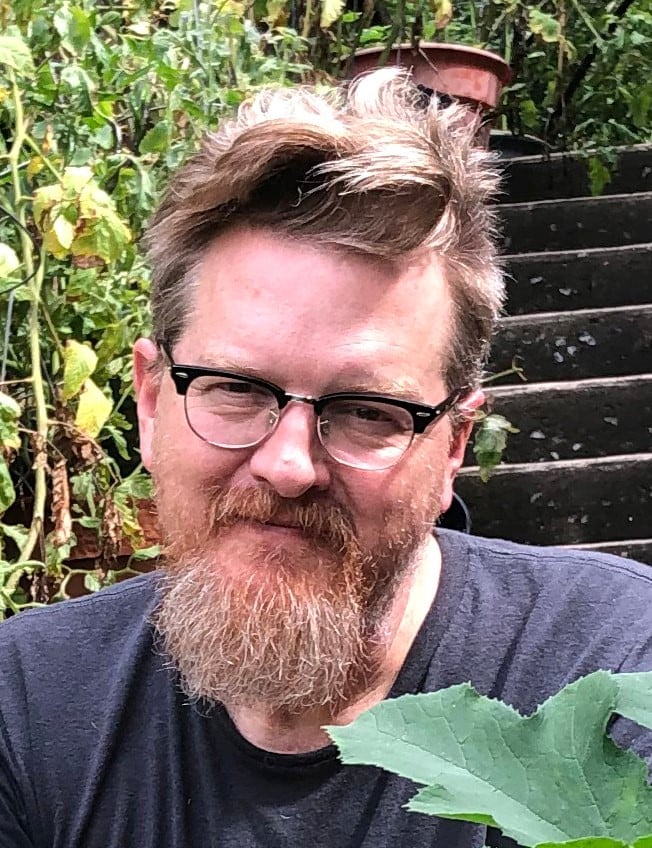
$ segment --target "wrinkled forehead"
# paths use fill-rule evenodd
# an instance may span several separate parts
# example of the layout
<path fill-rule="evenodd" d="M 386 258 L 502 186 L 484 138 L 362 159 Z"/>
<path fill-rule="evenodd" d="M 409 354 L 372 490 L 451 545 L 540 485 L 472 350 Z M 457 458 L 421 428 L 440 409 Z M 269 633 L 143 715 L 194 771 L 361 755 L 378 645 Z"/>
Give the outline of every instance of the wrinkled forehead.
<path fill-rule="evenodd" d="M 294 367 L 299 373 L 309 367 L 320 373 L 349 370 L 357 363 L 363 371 L 392 371 L 395 378 L 418 379 L 422 373 L 440 370 L 450 336 L 451 300 L 442 264 L 436 256 L 423 254 L 389 263 L 343 250 L 269 232 L 239 229 L 219 237 L 206 252 L 196 269 L 193 301 L 189 321 L 181 342 L 186 357 L 244 359 L 243 365 L 287 373 Z"/>

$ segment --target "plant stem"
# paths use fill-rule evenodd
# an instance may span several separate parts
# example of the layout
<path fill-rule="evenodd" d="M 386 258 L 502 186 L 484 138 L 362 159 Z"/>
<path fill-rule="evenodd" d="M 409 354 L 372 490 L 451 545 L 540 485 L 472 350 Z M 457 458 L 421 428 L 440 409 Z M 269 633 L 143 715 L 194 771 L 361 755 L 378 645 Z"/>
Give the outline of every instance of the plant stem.
<path fill-rule="evenodd" d="M 54 177 L 58 183 L 62 183 L 62 176 L 42 152 L 33 138 L 26 133 L 24 136 L 24 141 L 34 152 Z"/>
<path fill-rule="evenodd" d="M 486 384 L 502 378 L 517 374 L 521 379 L 525 380 L 524 373 L 524 369 L 521 367 L 513 364 L 510 368 L 498 373 L 488 375 L 482 379 L 482 384 Z"/>
<path fill-rule="evenodd" d="M 22 148 L 27 136 L 22 102 L 19 88 L 11 68 L 9 74 L 15 113 L 15 131 L 13 143 L 8 157 L 11 171 L 15 213 L 21 225 L 20 235 L 24 266 L 30 282 L 29 339 L 31 374 L 36 415 L 34 475 L 35 479 L 34 500 L 31 522 L 27 538 L 19 553 L 18 562 L 24 562 L 30 559 L 42 532 L 45 513 L 46 495 L 46 471 L 42 453 L 46 446 L 48 428 L 43 376 L 41 366 L 39 331 L 40 294 L 44 275 L 44 258 L 39 256 L 39 264 L 35 274 L 34 247 L 29 237 L 20 177 L 19 160 Z"/>
<path fill-rule="evenodd" d="M 310 29 L 312 13 L 312 0 L 306 0 L 306 4 L 302 29 L 302 34 L 301 32 L 303 38 L 308 38 L 310 33 Z"/>

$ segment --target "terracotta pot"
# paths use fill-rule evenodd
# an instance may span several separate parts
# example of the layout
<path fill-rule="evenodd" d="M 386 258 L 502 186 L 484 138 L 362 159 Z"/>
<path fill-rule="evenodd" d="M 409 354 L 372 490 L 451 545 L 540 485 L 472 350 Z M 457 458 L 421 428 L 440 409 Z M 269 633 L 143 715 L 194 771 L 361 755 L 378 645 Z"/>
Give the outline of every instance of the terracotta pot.
<path fill-rule="evenodd" d="M 78 542 L 71 552 L 70 560 L 91 560 L 96 559 L 102 554 L 96 531 L 75 524 L 74 532 Z M 138 503 L 138 520 L 142 533 L 142 543 L 138 546 L 144 548 L 153 546 L 160 541 L 159 536 L 156 511 L 153 502 L 145 500 Z M 123 539 L 121 546 L 117 553 L 120 558 L 128 559 L 134 550 L 127 540 Z"/>
<path fill-rule="evenodd" d="M 73 528 L 77 542 L 64 564 L 78 572 L 93 572 L 102 567 L 102 551 L 97 536 L 97 531 L 75 523 Z M 138 521 L 143 533 L 137 548 L 149 548 L 159 543 L 160 539 L 155 506 L 152 501 L 144 500 L 138 502 Z M 124 569 L 127 565 L 135 571 L 145 573 L 157 568 L 158 559 L 143 559 L 131 558 L 135 551 L 125 537 L 115 553 L 115 558 L 104 564 L 106 568 L 117 570 Z M 38 583 L 38 600 L 46 602 L 58 589 L 58 581 L 54 575 L 43 572 L 35 577 L 23 576 L 20 584 L 25 593 L 30 596 L 33 588 L 32 584 L 35 578 Z M 5 513 L 4 520 L 10 523 L 28 526 L 31 520 L 33 501 L 28 497 L 22 497 Z M 66 594 L 70 597 L 78 597 L 89 593 L 85 587 L 83 573 L 75 573 L 68 578 Z M 48 533 L 53 527 L 48 515 L 43 532 Z M 117 577 L 121 580 L 131 575 L 127 574 Z"/>
<path fill-rule="evenodd" d="M 502 89 L 511 81 L 511 71 L 507 62 L 495 53 L 462 45 L 426 42 L 417 45 L 405 44 L 392 48 L 387 55 L 385 65 L 404 67 L 411 71 L 414 82 L 428 91 L 448 95 L 471 106 L 474 112 L 481 113 L 474 119 L 482 122 L 478 137 L 478 144 L 488 146 L 490 123 L 487 114 L 497 106 Z M 349 65 L 349 77 L 378 68 L 386 47 L 379 45 L 357 51 Z"/>

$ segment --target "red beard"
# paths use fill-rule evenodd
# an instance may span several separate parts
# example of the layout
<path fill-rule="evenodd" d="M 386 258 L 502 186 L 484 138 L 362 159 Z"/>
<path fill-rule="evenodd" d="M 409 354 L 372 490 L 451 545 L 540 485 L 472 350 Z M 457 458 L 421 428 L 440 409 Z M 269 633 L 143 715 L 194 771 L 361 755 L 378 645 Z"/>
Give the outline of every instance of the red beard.
<path fill-rule="evenodd" d="M 382 624 L 398 585 L 410 568 L 416 550 L 425 538 L 423 514 L 415 508 L 395 510 L 386 520 L 383 535 L 372 548 L 363 549 L 357 538 L 353 518 L 339 505 L 324 496 L 306 496 L 290 501 L 264 489 L 213 488 L 205 494 L 206 511 L 179 510 L 180 498 L 159 479 L 159 519 L 165 535 L 163 593 L 154 621 L 163 649 L 177 666 L 185 693 L 192 698 L 224 703 L 230 707 L 260 705 L 275 713 L 296 714 L 323 708 L 332 713 L 367 690 L 382 660 Z M 277 534 L 265 529 L 266 524 L 296 527 L 296 532 Z"/>

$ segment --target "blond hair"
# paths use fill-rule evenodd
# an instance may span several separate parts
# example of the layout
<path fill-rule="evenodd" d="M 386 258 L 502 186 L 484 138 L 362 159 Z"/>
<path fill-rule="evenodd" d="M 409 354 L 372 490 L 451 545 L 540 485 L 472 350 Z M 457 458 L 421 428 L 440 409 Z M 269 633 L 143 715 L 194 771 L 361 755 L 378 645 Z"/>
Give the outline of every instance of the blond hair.
<path fill-rule="evenodd" d="M 445 265 L 453 303 L 453 328 L 444 376 L 450 388 L 477 384 L 488 353 L 490 338 L 503 301 L 504 285 L 495 243 L 494 212 L 489 201 L 499 185 L 491 155 L 474 145 L 475 128 L 464 106 L 439 107 L 435 97 L 426 102 L 407 72 L 386 68 L 357 78 L 351 83 L 323 93 L 308 87 L 264 89 L 240 107 L 236 116 L 207 137 L 199 151 L 175 176 L 152 220 L 146 237 L 153 274 L 152 299 L 154 338 L 174 345 L 182 333 L 190 313 L 195 273 L 205 249 L 227 228 L 239 224 L 264 228 L 378 259 L 396 260 L 422 249 L 436 251 Z"/>

